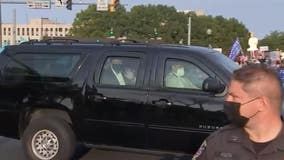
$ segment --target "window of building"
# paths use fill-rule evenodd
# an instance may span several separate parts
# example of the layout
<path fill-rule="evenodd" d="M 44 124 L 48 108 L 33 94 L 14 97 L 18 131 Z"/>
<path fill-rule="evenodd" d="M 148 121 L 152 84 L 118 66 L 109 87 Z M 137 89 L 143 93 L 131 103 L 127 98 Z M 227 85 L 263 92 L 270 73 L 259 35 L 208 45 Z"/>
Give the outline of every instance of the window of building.
<path fill-rule="evenodd" d="M 45 28 L 44 33 L 45 36 L 48 36 L 49 33 L 47 32 L 49 31 L 48 28 Z"/>
<path fill-rule="evenodd" d="M 19 37 L 20 33 L 20 28 L 17 28 L 17 34 Z"/>
<path fill-rule="evenodd" d="M 11 28 L 9 26 L 8 31 L 8 35 L 11 35 Z"/>
<path fill-rule="evenodd" d="M 3 30 L 3 33 L 4 31 L 3 35 L 7 35 L 7 33 L 5 32 L 7 32 L 5 27 Z"/>
<path fill-rule="evenodd" d="M 31 35 L 34 36 L 34 28 L 31 28 Z"/>
<path fill-rule="evenodd" d="M 39 34 L 39 28 L 36 28 L 36 33 L 35 33 L 37 37 Z"/>
<path fill-rule="evenodd" d="M 28 37 L 30 34 L 30 29 L 28 27 L 26 30 L 27 32 Z"/>
<path fill-rule="evenodd" d="M 24 37 L 25 33 L 25 28 L 22 28 L 22 34 Z"/>

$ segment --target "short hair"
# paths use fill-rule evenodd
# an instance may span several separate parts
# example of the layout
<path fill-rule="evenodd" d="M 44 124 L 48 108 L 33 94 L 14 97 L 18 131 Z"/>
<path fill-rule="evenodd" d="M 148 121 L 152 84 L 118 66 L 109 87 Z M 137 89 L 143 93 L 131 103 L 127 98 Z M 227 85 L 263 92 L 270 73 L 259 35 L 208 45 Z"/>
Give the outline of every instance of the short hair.
<path fill-rule="evenodd" d="M 233 74 L 232 79 L 240 82 L 243 84 L 242 89 L 248 93 L 253 94 L 260 94 L 266 96 L 271 99 L 274 99 L 277 104 L 281 105 L 282 100 L 283 96 L 282 83 L 280 79 L 280 77 L 276 70 L 269 66 L 265 64 L 250 64 L 234 71 Z M 259 90 L 256 88 L 260 88 Z"/>

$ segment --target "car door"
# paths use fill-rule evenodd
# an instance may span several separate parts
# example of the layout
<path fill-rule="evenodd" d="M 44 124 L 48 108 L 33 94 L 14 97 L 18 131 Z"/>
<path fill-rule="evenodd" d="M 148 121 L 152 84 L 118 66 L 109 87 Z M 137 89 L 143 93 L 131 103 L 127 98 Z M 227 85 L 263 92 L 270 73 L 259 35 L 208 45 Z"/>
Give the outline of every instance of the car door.
<path fill-rule="evenodd" d="M 5 72 L 7 64 L 11 63 L 11 59 L 9 59 L 6 55 L 2 54 L 0 54 L 0 61 L 1 59 L 0 67 L 1 71 L 0 72 L 0 115 L 1 118 L 0 125 L 1 126 L 0 131 L 3 137 L 4 136 L 16 138 L 18 135 L 16 134 L 18 128 L 16 127 L 18 123 L 17 120 L 17 114 L 18 116 L 17 108 L 18 102 L 20 101 L 19 94 L 23 93 L 19 91 L 18 87 L 10 86 L 5 83 L 13 80 L 9 80 L 11 79 L 6 80 Z"/>
<path fill-rule="evenodd" d="M 222 105 L 225 93 L 221 93 L 217 95 L 202 91 L 202 84 L 204 80 L 210 77 L 222 81 L 214 72 L 216 70 L 215 66 L 207 66 L 199 61 L 196 57 L 189 55 L 181 55 L 173 53 L 160 53 L 155 64 L 156 72 L 151 75 L 152 88 L 149 92 L 147 114 L 148 141 L 149 147 L 167 150 L 180 151 L 190 153 L 194 153 L 206 136 L 211 132 L 217 129 L 226 123 L 226 119 L 222 111 Z M 183 69 L 178 68 L 175 66 L 183 66 Z"/>
<path fill-rule="evenodd" d="M 88 113 L 86 117 L 87 123 L 89 127 L 88 134 L 89 135 L 88 139 L 97 144 L 101 144 L 116 145 L 130 147 L 145 147 L 145 107 L 147 94 L 148 92 L 141 87 L 144 80 L 147 63 L 147 55 L 144 51 L 138 50 L 133 51 L 123 50 L 112 50 L 110 51 L 105 51 L 100 58 L 95 66 L 94 74 L 90 76 L 93 86 L 87 91 L 88 95 L 87 101 Z"/>

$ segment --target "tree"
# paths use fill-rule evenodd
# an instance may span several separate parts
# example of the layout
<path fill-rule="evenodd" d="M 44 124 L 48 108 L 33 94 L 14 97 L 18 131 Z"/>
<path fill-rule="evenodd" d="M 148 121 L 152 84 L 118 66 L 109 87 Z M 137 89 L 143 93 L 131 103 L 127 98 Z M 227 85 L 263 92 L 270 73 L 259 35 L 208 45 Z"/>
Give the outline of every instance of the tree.
<path fill-rule="evenodd" d="M 76 15 L 76 17 L 72 25 L 71 34 L 78 37 L 94 38 L 104 38 L 110 36 L 109 33 L 112 29 L 113 31 L 114 36 L 118 37 L 125 33 L 126 31 L 125 29 L 127 24 L 128 18 L 126 11 L 124 7 L 120 5 L 117 6 L 116 11 L 117 12 L 105 12 L 97 11 L 96 9 L 96 5 L 90 5 L 86 10 L 82 11 Z"/>
<path fill-rule="evenodd" d="M 247 48 L 248 32 L 245 26 L 236 19 L 233 18 L 227 19 L 221 16 L 214 17 L 210 16 L 197 16 L 193 13 L 186 14 L 181 12 L 177 12 L 176 8 L 163 5 L 144 5 L 134 6 L 128 13 L 123 6 L 119 5 L 115 12 L 98 12 L 95 5 L 91 5 L 85 10 L 80 12 L 75 18 L 71 32 L 75 36 L 85 37 L 94 38 L 92 37 L 101 38 L 109 37 L 109 33 L 111 29 L 115 37 L 126 35 L 130 39 L 134 39 L 147 41 L 153 39 L 161 41 L 165 43 L 172 43 L 174 44 L 187 42 L 188 28 L 188 19 L 190 15 L 192 20 L 191 33 L 191 45 L 205 46 L 207 47 L 209 43 L 214 47 L 223 48 L 224 53 L 229 53 L 231 47 L 236 37 L 238 37 L 243 48 Z M 208 29 L 212 29 L 212 34 L 209 35 L 205 33 Z"/>
<path fill-rule="evenodd" d="M 206 46 L 208 46 L 209 42 L 207 41 L 210 41 L 211 46 L 214 48 L 222 48 L 224 53 L 229 53 L 230 50 L 233 43 L 236 38 L 239 38 L 241 44 L 243 48 L 246 48 L 247 46 L 248 35 L 248 31 L 244 25 L 237 20 L 233 18 L 229 19 L 225 19 L 224 17 L 220 16 L 215 17 L 209 16 L 202 16 L 190 15 L 192 18 L 192 37 L 191 41 L 193 45 Z M 209 35 L 205 32 L 209 29 L 213 32 Z"/>
<path fill-rule="evenodd" d="M 274 31 L 272 32 L 268 35 L 263 38 L 263 39 L 259 41 L 259 45 L 261 46 L 261 45 L 265 46 L 269 46 L 270 51 L 271 50 L 275 50 L 279 49 L 283 51 L 284 49 L 284 32 Z"/>
<path fill-rule="evenodd" d="M 132 8 L 129 14 L 130 23 L 131 29 L 129 29 L 129 37 L 136 39 L 136 38 L 145 40 L 154 39 L 160 37 L 162 41 L 169 43 L 178 43 L 180 40 L 185 38 L 186 32 L 185 27 L 186 29 L 186 17 L 184 14 L 178 13 L 174 7 L 170 7 L 162 5 L 156 5 L 158 6 L 150 5 L 146 6 L 142 5 L 140 6 L 136 6 Z"/>

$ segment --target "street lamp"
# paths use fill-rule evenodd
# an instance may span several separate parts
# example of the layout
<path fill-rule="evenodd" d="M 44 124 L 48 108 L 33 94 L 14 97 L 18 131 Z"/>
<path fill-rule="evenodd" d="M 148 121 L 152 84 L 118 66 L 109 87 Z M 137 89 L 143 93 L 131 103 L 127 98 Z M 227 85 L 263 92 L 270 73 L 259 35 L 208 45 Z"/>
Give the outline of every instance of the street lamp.
<path fill-rule="evenodd" d="M 191 45 L 191 18 L 189 15 L 188 22 L 188 45 Z"/>
<path fill-rule="evenodd" d="M 207 40 L 208 46 L 210 48 L 212 48 L 210 41 L 211 33 L 212 35 L 212 31 L 209 27 L 209 30 L 208 28 L 206 32 L 207 36 Z"/>

